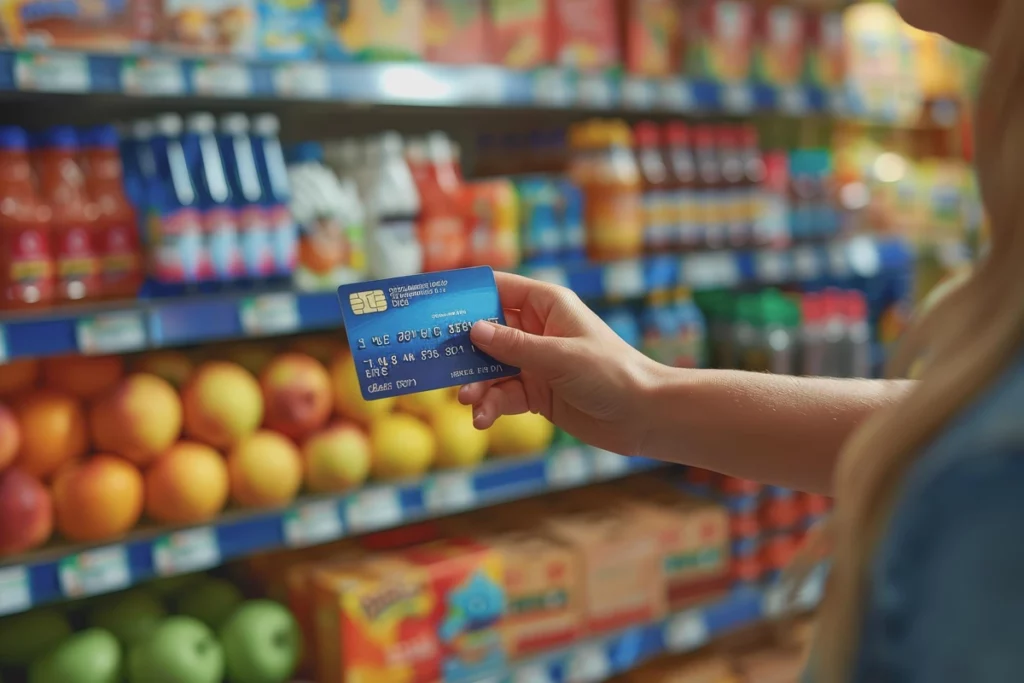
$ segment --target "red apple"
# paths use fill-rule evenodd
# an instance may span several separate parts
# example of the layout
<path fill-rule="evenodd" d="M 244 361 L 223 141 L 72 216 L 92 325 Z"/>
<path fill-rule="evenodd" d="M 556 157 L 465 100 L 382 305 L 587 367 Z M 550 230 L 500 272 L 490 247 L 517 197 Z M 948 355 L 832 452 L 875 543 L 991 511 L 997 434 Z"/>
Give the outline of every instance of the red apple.
<path fill-rule="evenodd" d="M 40 481 L 15 466 L 0 473 L 0 556 L 16 554 L 41 545 L 49 539 L 53 529 L 53 507 L 50 493 Z"/>

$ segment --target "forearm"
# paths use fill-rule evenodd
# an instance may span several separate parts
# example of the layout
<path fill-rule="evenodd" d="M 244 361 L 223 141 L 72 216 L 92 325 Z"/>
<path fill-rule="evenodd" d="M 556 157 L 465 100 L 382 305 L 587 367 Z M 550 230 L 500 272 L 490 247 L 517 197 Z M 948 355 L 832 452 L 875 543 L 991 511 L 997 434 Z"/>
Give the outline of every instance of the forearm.
<path fill-rule="evenodd" d="M 644 394 L 651 427 L 644 442 L 644 456 L 695 466 L 734 476 L 806 491 L 831 494 L 833 470 L 840 448 L 850 433 L 876 409 L 898 401 L 913 385 L 913 381 L 859 380 L 791 377 L 756 373 L 712 370 L 698 371 L 665 368 Z"/>

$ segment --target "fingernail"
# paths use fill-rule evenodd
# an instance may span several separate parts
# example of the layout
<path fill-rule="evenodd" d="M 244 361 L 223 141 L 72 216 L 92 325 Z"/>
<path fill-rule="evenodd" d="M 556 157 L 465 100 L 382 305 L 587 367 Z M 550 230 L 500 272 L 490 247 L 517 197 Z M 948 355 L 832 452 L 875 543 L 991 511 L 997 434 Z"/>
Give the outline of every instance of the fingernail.
<path fill-rule="evenodd" d="M 485 345 L 490 343 L 495 336 L 496 328 L 494 324 L 484 321 L 478 321 L 473 326 L 471 330 L 471 340 Z"/>
<path fill-rule="evenodd" d="M 481 406 L 473 409 L 473 423 L 476 427 L 484 418 L 484 412 Z"/>

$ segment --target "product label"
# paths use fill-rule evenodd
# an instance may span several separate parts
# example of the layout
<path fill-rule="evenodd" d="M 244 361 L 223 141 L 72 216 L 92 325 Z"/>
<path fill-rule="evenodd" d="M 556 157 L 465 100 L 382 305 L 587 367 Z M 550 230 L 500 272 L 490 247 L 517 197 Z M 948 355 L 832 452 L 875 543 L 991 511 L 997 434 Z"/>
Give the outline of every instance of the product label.
<path fill-rule="evenodd" d="M 167 283 L 193 283 L 198 281 L 209 262 L 203 238 L 203 228 L 200 214 L 193 209 L 171 209 L 161 214 L 155 212 L 149 219 L 150 242 L 153 246 L 153 271 L 157 280 Z"/>
<path fill-rule="evenodd" d="M 99 248 L 102 280 L 105 286 L 117 285 L 132 277 L 138 272 L 140 265 L 134 226 L 130 225 L 117 224 L 109 227 L 101 233 Z"/>
<path fill-rule="evenodd" d="M 60 232 L 55 243 L 55 250 L 60 291 L 69 298 L 76 299 L 95 294 L 99 288 L 99 260 L 88 229 L 83 226 L 73 226 Z"/>
<path fill-rule="evenodd" d="M 422 245 L 424 258 L 424 271 L 446 270 L 458 268 L 464 265 L 468 247 L 466 230 L 464 222 L 453 216 L 437 216 L 423 219 L 420 229 L 420 240 Z"/>
<path fill-rule="evenodd" d="M 200 571 L 216 566 L 222 561 L 216 531 L 210 527 L 197 527 L 172 533 L 157 539 L 153 547 L 153 561 L 158 575 L 165 576 Z"/>
<path fill-rule="evenodd" d="M 239 219 L 245 221 L 249 211 L 243 210 L 237 215 L 230 209 L 221 207 L 208 210 L 203 217 L 203 237 L 209 260 L 209 272 L 204 272 L 204 277 L 212 277 L 218 280 L 229 280 L 242 273 L 242 262 L 239 244 Z M 243 234 L 245 234 L 245 228 L 243 223 Z"/>
<path fill-rule="evenodd" d="M 675 192 L 674 199 L 674 207 L 676 211 L 676 218 L 675 227 L 677 234 L 674 241 L 684 249 L 695 249 L 702 243 L 703 237 L 700 222 L 699 210 L 695 193 L 689 189 L 680 189 Z"/>
<path fill-rule="evenodd" d="M 0 615 L 18 612 L 28 609 L 32 606 L 32 599 L 29 578 L 27 569 L 22 566 L 14 566 L 0 569 Z"/>
<path fill-rule="evenodd" d="M 671 223 L 671 195 L 662 190 L 655 190 L 644 193 L 642 201 L 645 231 L 644 238 L 646 247 L 650 250 L 662 250 L 670 246 L 672 236 Z"/>
<path fill-rule="evenodd" d="M 47 235 L 44 231 L 33 228 L 8 229 L 3 232 L 4 251 L 7 255 L 8 300 L 26 303 L 34 303 L 52 298 L 54 268 L 50 256 L 50 247 Z"/>
<path fill-rule="evenodd" d="M 60 559 L 58 578 L 63 595 L 72 599 L 120 590 L 131 584 L 131 576 L 125 547 L 117 545 L 94 549 Z"/>
<path fill-rule="evenodd" d="M 621 258 L 637 254 L 642 250 L 643 236 L 642 211 L 638 195 L 632 192 L 617 191 L 610 188 L 601 191 L 588 193 L 587 200 L 588 225 L 591 226 L 590 242 L 596 258 Z"/>

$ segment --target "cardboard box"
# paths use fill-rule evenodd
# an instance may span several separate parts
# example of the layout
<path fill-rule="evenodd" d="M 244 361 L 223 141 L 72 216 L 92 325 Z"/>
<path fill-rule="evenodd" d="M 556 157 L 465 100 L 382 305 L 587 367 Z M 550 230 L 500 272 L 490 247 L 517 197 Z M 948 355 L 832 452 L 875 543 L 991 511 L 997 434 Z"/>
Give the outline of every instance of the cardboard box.
<path fill-rule="evenodd" d="M 484 0 L 425 0 L 427 4 L 425 38 L 426 59 L 431 62 L 457 64 L 482 64 L 488 61 L 489 20 Z"/>
<path fill-rule="evenodd" d="M 323 44 L 326 39 L 326 18 L 323 3 L 318 0 L 257 0 L 258 24 L 258 51 L 260 56 L 272 59 L 294 60 L 311 60 L 318 57 Z"/>
<path fill-rule="evenodd" d="M 680 61 L 682 46 L 682 17 L 678 4 L 673 0 L 621 0 L 620 23 L 624 53 L 623 60 L 628 73 L 642 76 L 660 78 L 670 76 L 676 72 Z"/>
<path fill-rule="evenodd" d="M 545 530 L 580 554 L 584 569 L 581 580 L 584 590 L 588 632 L 595 634 L 657 619 L 666 612 L 665 590 L 662 580 L 657 531 L 648 518 L 637 514 L 627 506 L 609 505 L 599 510 L 555 515 L 544 523 Z"/>
<path fill-rule="evenodd" d="M 551 64 L 551 21 L 549 0 L 490 0 L 490 20 L 492 35 L 492 46 L 491 61 L 502 66 L 518 69 L 530 69 Z"/>
<path fill-rule="evenodd" d="M 805 72 L 806 45 L 807 29 L 806 25 L 807 17 L 801 8 L 787 5 L 772 4 L 758 7 L 755 18 L 755 48 L 753 66 L 754 79 L 775 86 L 793 86 L 800 82 Z"/>
<path fill-rule="evenodd" d="M 425 51 L 423 28 L 426 20 L 424 0 L 325 0 L 325 4 L 330 35 L 325 46 L 325 57 L 338 60 L 387 61 L 405 61 L 422 59 Z"/>
<path fill-rule="evenodd" d="M 164 12 L 159 33 L 161 43 L 170 50 L 190 55 L 228 55 L 251 56 L 257 52 L 257 14 L 255 0 L 163 0 Z"/>
<path fill-rule="evenodd" d="M 71 0 L 64 2 L 50 2 L 46 0 L 3 0 L 4 35 L 11 45 L 38 48 L 60 48 L 108 52 L 128 52 L 145 49 L 156 37 L 161 5 L 157 0 Z"/>
<path fill-rule="evenodd" d="M 754 10 L 752 4 L 738 0 L 697 0 L 686 7 L 685 21 L 688 51 L 686 70 L 691 76 L 723 83 L 734 83 L 743 82 L 750 79 L 754 38 Z"/>
<path fill-rule="evenodd" d="M 557 65 L 585 71 L 600 71 L 617 66 L 620 62 L 619 43 L 615 0 L 551 0 L 551 32 L 553 44 L 553 58 Z"/>

